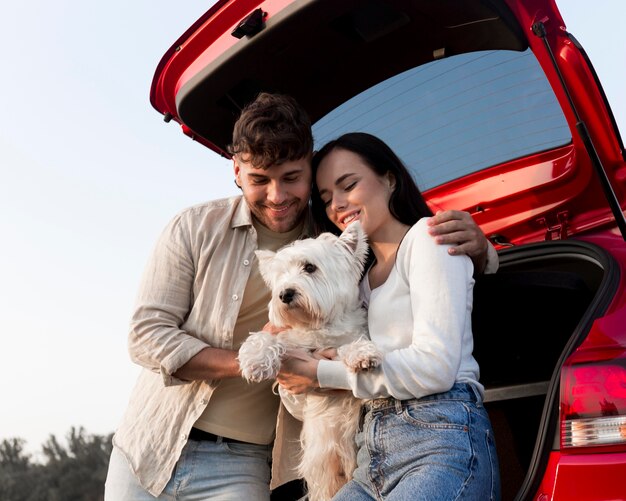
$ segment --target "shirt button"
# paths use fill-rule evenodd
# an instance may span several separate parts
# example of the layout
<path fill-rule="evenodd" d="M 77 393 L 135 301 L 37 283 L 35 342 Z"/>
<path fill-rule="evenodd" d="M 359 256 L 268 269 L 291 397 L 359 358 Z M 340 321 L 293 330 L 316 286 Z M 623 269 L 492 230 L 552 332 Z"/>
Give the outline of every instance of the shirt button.
<path fill-rule="evenodd" d="M 237 294 L 233 294 L 232 296 L 232 300 L 235 301 L 236 301 L 240 298 L 239 297 Z"/>
<path fill-rule="evenodd" d="M 181 439 L 182 441 L 186 441 L 187 439 L 187 435 L 183 433 L 181 435 Z"/>
<path fill-rule="evenodd" d="M 247 259 L 246 258 L 243 262 L 244 267 L 245 266 L 248 266 L 250 263 L 251 262 Z"/>
<path fill-rule="evenodd" d="M 202 405 L 206 405 L 208 402 L 208 400 L 203 398 L 203 400 L 202 398 L 200 402 L 201 404 Z"/>

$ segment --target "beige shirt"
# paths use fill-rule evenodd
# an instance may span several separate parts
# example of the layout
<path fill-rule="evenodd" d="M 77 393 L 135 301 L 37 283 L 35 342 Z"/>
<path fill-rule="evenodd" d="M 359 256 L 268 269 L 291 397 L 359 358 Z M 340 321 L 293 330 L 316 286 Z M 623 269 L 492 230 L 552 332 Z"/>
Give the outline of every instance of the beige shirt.
<path fill-rule="evenodd" d="M 276 421 L 280 400 L 279 395 L 271 390 L 275 380 L 264 381 L 257 383 L 250 383 L 242 378 L 227 378 L 220 381 L 203 413 L 193 426 L 214 434 L 257 444 L 269 444 L 274 440 Z M 268 306 L 271 294 L 261 275 L 256 258 L 251 265 L 251 270 L 243 296 L 233 336 L 233 348 L 238 350 L 250 333 L 260 330 L 268 320 Z M 253 225 L 257 232 L 258 249 L 277 251 L 281 247 L 299 237 L 302 232 L 302 224 L 290 232 L 282 233 L 272 232 L 254 220 Z"/>
<path fill-rule="evenodd" d="M 129 405 L 112 442 L 126 457 L 132 470 L 143 487 L 156 497 L 161 493 L 168 481 L 184 446 L 190 429 L 206 408 L 219 381 L 215 380 L 187 382 L 176 378 L 172 375 L 196 354 L 208 346 L 233 350 L 233 335 L 245 289 L 255 257 L 257 237 L 249 210 L 242 196 L 214 201 L 192 207 L 179 213 L 163 231 L 144 272 L 129 333 L 129 350 L 132 360 L 143 367 L 130 399 Z M 278 412 L 273 453 L 271 489 L 298 477 L 295 467 L 299 451 L 300 424 L 281 406 Z"/>

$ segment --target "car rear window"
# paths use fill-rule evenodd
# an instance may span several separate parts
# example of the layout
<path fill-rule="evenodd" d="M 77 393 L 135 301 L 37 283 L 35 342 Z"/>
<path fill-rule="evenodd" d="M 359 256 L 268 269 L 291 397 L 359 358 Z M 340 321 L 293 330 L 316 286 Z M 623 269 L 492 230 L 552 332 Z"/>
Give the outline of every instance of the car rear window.
<path fill-rule="evenodd" d="M 561 109 L 538 63 L 530 51 L 490 51 L 469 53 L 435 61 L 403 72 L 372 87 L 344 103 L 315 123 L 313 128 L 316 149 L 345 132 L 363 131 L 375 134 L 388 143 L 411 170 L 420 188 L 425 190 L 476 171 L 520 157 L 566 144 L 571 141 L 571 134 Z"/>

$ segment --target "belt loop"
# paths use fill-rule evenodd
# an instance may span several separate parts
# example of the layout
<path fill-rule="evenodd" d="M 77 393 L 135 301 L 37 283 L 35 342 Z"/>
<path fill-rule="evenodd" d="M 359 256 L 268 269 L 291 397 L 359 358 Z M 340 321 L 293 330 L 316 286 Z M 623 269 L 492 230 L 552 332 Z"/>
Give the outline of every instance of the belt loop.
<path fill-rule="evenodd" d="M 397 413 L 400 414 L 403 412 L 403 401 L 399 399 L 394 399 L 394 403 L 395 407 Z"/>
<path fill-rule="evenodd" d="M 469 383 L 466 383 L 471 389 L 475 396 L 477 405 L 481 407 L 483 406 L 483 399 L 481 394 L 477 387 L 473 384 Z"/>

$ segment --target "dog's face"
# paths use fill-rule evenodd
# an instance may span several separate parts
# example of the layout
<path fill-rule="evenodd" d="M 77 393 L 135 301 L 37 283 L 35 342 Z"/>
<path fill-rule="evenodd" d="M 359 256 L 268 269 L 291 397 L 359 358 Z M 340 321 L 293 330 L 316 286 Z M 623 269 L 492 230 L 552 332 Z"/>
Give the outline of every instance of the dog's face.
<path fill-rule="evenodd" d="M 365 235 L 358 221 L 350 225 L 339 237 L 328 232 L 317 237 L 296 241 L 276 252 L 264 250 L 256 251 L 261 274 L 273 293 L 269 309 L 269 321 L 280 328 L 285 326 L 311 328 L 319 328 L 328 323 L 358 302 L 358 286 L 367 254 L 367 243 Z"/>

